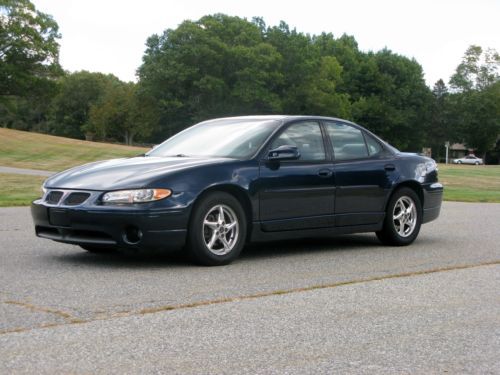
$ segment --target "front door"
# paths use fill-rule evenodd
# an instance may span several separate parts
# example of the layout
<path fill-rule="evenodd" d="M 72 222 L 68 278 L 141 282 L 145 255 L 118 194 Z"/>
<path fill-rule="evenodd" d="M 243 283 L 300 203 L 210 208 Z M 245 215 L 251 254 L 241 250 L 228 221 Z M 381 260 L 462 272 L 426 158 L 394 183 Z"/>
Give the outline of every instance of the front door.
<path fill-rule="evenodd" d="M 332 169 L 332 165 L 328 158 L 322 133 L 319 123 L 314 121 L 304 121 L 291 124 L 272 142 L 270 150 L 285 145 L 298 147 L 300 154 L 299 160 L 279 161 L 262 160 L 260 164 L 260 180 L 259 189 L 261 226 L 263 231 L 274 231 L 321 228 L 333 226 L 334 199 L 335 193 L 335 179 Z"/>

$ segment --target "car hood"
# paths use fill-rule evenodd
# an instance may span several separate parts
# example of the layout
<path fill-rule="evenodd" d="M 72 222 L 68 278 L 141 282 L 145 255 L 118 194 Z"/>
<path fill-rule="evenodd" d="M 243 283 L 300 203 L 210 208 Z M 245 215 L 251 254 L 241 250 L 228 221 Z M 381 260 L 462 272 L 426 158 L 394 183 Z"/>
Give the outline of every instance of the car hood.
<path fill-rule="evenodd" d="M 221 158 L 168 157 L 138 157 L 118 159 L 90 163 L 61 172 L 47 179 L 44 187 L 51 188 L 93 190 L 111 190 L 146 187 L 149 183 L 167 175 L 176 172 L 205 165 L 217 164 L 231 161 L 233 159 Z"/>

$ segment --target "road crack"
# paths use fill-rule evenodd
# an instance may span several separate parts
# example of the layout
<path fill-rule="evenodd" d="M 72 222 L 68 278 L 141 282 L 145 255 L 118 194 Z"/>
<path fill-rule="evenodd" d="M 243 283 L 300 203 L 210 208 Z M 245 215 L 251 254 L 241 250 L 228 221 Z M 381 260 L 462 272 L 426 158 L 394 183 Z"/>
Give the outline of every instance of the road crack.
<path fill-rule="evenodd" d="M 64 323 L 52 323 L 30 328 L 17 328 L 0 331 L 0 335 L 14 333 L 25 332 L 38 329 L 49 328 L 73 324 L 91 323 L 96 321 L 109 320 L 125 317 L 145 315 L 163 312 L 180 310 L 220 304 L 231 303 L 249 300 L 254 300 L 267 297 L 292 294 L 324 289 L 328 289 L 351 285 L 388 280 L 392 279 L 413 277 L 443 272 L 483 267 L 487 266 L 500 265 L 500 260 L 477 264 L 453 266 L 434 269 L 378 276 L 368 278 L 337 282 L 335 283 L 314 285 L 306 287 L 278 290 L 254 294 L 231 297 L 173 305 L 167 305 L 132 311 L 123 311 L 109 315 L 87 320 L 78 319 L 63 311 L 48 308 L 40 307 L 28 303 L 13 301 L 5 301 L 5 303 L 22 306 L 31 310 L 41 312 L 51 313 L 64 318 L 68 322 Z"/>
<path fill-rule="evenodd" d="M 14 305 L 19 306 L 25 308 L 34 312 L 41 312 L 55 315 L 66 320 L 69 323 L 81 323 L 85 321 L 74 317 L 70 314 L 66 312 L 60 310 L 43 307 L 20 301 L 8 300 L 10 301 L 4 301 L 5 304 Z M 50 324 L 49 326 L 58 325 L 56 324 Z"/>

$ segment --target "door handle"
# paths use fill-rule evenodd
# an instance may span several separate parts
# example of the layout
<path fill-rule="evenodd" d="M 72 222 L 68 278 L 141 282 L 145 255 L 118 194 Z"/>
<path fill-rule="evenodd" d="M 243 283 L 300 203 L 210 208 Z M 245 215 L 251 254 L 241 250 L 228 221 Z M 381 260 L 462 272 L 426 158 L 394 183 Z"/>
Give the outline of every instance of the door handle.
<path fill-rule="evenodd" d="M 332 170 L 328 169 L 320 169 L 318 172 L 318 176 L 322 177 L 323 178 L 327 178 L 332 176 L 333 174 Z"/>
<path fill-rule="evenodd" d="M 394 171 L 396 168 L 394 164 L 386 164 L 384 167 L 385 170 L 388 171 Z"/>

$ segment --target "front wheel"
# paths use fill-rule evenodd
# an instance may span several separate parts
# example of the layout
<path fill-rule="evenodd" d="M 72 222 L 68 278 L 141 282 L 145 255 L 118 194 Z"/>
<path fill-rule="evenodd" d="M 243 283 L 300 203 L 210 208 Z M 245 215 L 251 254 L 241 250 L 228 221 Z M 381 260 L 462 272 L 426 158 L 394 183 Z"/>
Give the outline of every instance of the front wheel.
<path fill-rule="evenodd" d="M 420 200 L 415 191 L 409 188 L 403 187 L 395 192 L 391 198 L 387 207 L 386 215 L 382 231 L 376 232 L 377 236 L 381 242 L 387 245 L 398 246 L 403 246 L 411 244 L 417 238 L 420 228 L 422 220 L 422 209 Z"/>
<path fill-rule="evenodd" d="M 237 258 L 243 247 L 245 242 L 247 226 L 244 212 L 242 207 L 238 200 L 232 195 L 222 192 L 215 192 L 207 195 L 194 207 L 189 226 L 189 233 L 187 243 L 187 248 L 190 255 L 194 261 L 203 265 L 212 266 L 225 265 Z"/>

